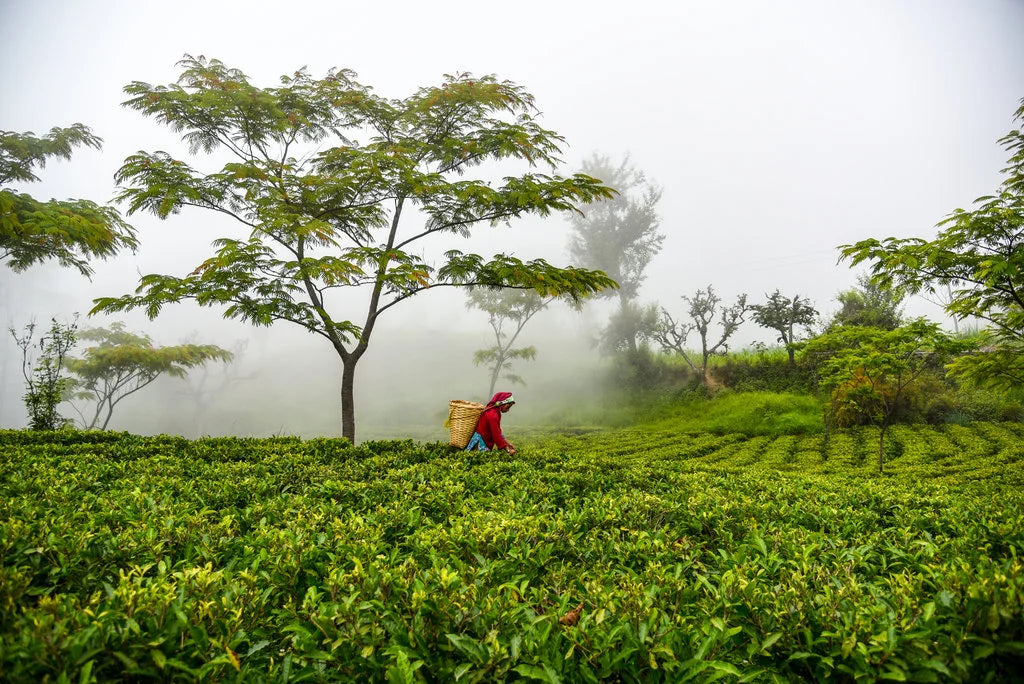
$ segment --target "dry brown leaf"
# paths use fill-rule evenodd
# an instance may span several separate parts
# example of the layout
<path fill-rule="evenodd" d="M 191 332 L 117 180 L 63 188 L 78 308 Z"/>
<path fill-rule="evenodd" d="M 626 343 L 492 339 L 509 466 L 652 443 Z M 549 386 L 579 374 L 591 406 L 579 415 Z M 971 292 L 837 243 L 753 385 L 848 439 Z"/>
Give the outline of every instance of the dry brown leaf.
<path fill-rule="evenodd" d="M 576 608 L 568 612 L 563 616 L 559 618 L 559 623 L 568 626 L 575 626 L 578 622 L 584 605 L 582 601 Z"/>

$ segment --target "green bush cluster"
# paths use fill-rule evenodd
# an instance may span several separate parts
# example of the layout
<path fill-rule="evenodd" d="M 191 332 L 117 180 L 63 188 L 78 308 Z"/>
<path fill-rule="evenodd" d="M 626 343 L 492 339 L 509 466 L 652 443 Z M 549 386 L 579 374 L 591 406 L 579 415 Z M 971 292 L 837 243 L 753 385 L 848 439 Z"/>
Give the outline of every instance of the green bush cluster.
<path fill-rule="evenodd" d="M 926 681 L 1006 679 L 1024 667 L 1024 482 L 1020 424 L 976 424 L 966 427 L 896 426 L 890 439 L 899 445 L 885 477 L 874 476 L 871 456 L 878 436 L 870 427 L 822 435 L 744 436 L 624 429 L 522 442 L 518 454 L 453 452 L 441 444 L 375 442 L 353 447 L 343 440 L 142 438 L 129 435 L 0 432 L 0 681 L 565 681 L 771 680 L 884 678 Z"/>
<path fill-rule="evenodd" d="M 810 368 L 803 364 L 790 364 L 786 353 L 772 353 L 731 354 L 719 360 L 713 367 L 713 375 L 716 380 L 727 387 L 740 391 L 807 392 L 814 388 L 813 375 Z"/>
<path fill-rule="evenodd" d="M 1011 421 L 1020 422 L 1024 421 L 1024 403 L 1018 398 L 1005 393 L 1000 393 L 988 390 L 962 388 L 955 391 L 952 412 L 964 414 L 977 421 Z M 937 399 L 941 400 L 941 394 Z"/>
<path fill-rule="evenodd" d="M 893 421 L 899 423 L 926 423 L 934 425 L 975 421 L 1024 422 L 1024 394 L 1019 390 L 1004 390 L 962 386 L 948 379 L 941 364 L 936 364 L 902 392 L 892 416 Z M 715 358 L 711 372 L 715 381 L 725 388 L 743 392 L 811 393 L 816 391 L 816 371 L 814 364 L 801 361 L 795 365 L 790 364 L 783 349 L 756 349 L 748 352 L 733 353 Z M 838 426 L 862 425 L 871 422 L 866 415 L 838 416 Z"/>
<path fill-rule="evenodd" d="M 803 364 L 790 364 L 786 350 L 777 348 L 759 348 L 751 351 L 744 351 L 712 356 L 709 360 L 709 370 L 714 387 L 723 387 L 739 391 L 808 392 L 814 388 L 813 369 Z M 634 351 L 624 351 L 614 356 L 608 370 L 606 381 L 608 386 L 616 390 L 659 392 L 676 392 L 682 389 L 707 392 L 708 388 L 702 387 L 699 376 L 677 355 L 655 352 L 645 347 Z"/>
<path fill-rule="evenodd" d="M 907 423 L 924 422 L 934 425 L 975 421 L 998 422 L 1024 422 L 1024 404 L 1019 392 L 959 386 L 946 380 L 940 372 L 925 374 L 907 389 L 895 417 L 897 421 Z"/>

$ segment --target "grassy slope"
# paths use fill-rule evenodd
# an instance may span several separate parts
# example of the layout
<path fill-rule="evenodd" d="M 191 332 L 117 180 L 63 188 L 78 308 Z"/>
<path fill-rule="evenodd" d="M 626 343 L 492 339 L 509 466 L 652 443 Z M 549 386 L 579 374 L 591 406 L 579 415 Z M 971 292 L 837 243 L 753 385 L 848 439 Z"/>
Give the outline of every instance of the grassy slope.
<path fill-rule="evenodd" d="M 700 433 L 758 435 L 814 434 L 823 431 L 821 403 L 810 395 L 766 392 L 721 392 L 712 401 L 694 394 L 620 400 L 612 404 L 593 404 L 567 408 L 552 415 L 550 419 L 535 426 L 523 426 L 530 434 L 630 427 L 637 429 L 662 430 L 691 434 Z M 513 415 L 508 421 L 510 432 L 517 426 Z"/>

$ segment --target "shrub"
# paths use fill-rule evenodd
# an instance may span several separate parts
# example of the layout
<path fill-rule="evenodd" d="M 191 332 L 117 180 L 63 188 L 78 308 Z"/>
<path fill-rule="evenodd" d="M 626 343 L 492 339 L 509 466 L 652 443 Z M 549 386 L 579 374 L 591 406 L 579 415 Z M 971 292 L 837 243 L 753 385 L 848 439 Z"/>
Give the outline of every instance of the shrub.
<path fill-rule="evenodd" d="M 927 423 L 935 425 L 950 422 L 949 417 L 957 412 L 957 406 L 955 394 L 948 391 L 931 397 L 926 403 L 923 411 L 924 415 L 924 419 Z"/>
<path fill-rule="evenodd" d="M 547 681 L 586 682 L 770 681 L 1018 681 L 1024 652 L 1023 495 L 1019 425 L 979 425 L 966 428 L 899 427 L 886 443 L 892 471 L 883 478 L 870 474 L 877 428 L 840 431 L 827 442 L 819 435 L 684 434 L 677 429 L 682 412 L 658 429 L 652 426 L 522 441 L 518 454 L 451 454 L 446 444 L 403 441 L 352 444 L 338 439 L 188 439 L 117 434 L 0 431 L 0 681 L 220 682 Z M 813 398 L 725 393 L 690 412 L 695 421 L 723 406 L 777 418 Z"/>
<path fill-rule="evenodd" d="M 1024 422 L 1024 405 L 1020 401 L 1012 400 L 1008 400 L 1000 407 L 999 418 L 1000 421 L 1015 422 Z"/>

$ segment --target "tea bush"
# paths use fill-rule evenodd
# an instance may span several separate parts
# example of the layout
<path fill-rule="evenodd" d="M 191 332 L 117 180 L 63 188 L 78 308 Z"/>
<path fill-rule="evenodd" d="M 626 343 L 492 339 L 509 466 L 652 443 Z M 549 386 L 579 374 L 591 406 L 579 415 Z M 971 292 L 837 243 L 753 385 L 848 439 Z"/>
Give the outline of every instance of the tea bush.
<path fill-rule="evenodd" d="M 516 454 L 451 452 L 445 445 L 399 441 L 351 445 L 341 440 L 139 437 L 130 435 L 0 432 L 0 681 L 26 681 L 603 681 L 911 679 L 921 681 L 1006 681 L 1024 669 L 1024 567 L 1024 429 L 1020 424 L 975 424 L 966 427 L 893 426 L 886 476 L 876 475 L 872 457 L 878 434 L 870 428 L 806 435 L 685 434 L 669 429 L 619 429 L 536 437 Z"/>
<path fill-rule="evenodd" d="M 715 379 L 726 387 L 740 391 L 764 391 L 785 393 L 794 392 L 810 392 L 815 385 L 812 368 L 805 364 L 791 364 L 785 350 L 774 349 L 748 352 L 731 353 L 725 356 L 717 358 L 712 366 L 712 372 Z"/>

